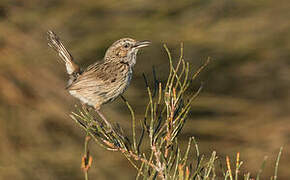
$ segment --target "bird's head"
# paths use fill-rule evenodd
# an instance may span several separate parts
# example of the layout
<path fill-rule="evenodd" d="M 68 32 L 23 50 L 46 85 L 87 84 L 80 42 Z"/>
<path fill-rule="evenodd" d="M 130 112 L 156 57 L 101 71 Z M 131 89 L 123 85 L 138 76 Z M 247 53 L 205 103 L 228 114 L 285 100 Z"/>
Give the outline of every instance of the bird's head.
<path fill-rule="evenodd" d="M 126 63 L 132 66 L 136 63 L 136 55 L 138 51 L 140 48 L 148 46 L 150 43 L 150 41 L 137 41 L 133 39 L 129 38 L 123 38 L 113 43 L 108 49 L 105 55 L 105 61 L 118 61 Z"/>

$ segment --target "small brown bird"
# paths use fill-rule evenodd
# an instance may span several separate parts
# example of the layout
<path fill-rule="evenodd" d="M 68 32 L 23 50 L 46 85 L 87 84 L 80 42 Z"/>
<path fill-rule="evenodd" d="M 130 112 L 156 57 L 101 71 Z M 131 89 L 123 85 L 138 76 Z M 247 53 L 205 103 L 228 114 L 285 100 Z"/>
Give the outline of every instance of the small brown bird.
<path fill-rule="evenodd" d="M 113 43 L 107 50 L 103 59 L 89 66 L 83 72 L 78 66 L 69 52 L 64 46 L 56 34 L 52 31 L 48 31 L 48 45 L 54 49 L 65 63 L 67 72 L 69 76 L 69 80 L 67 86 L 67 88 L 70 94 L 78 99 L 83 103 L 94 107 L 98 113 L 99 112 L 100 106 L 104 104 L 112 101 L 125 91 L 129 84 L 132 77 L 133 69 L 136 62 L 136 56 L 138 51 L 141 47 L 145 47 L 149 45 L 150 41 L 139 41 L 129 38 L 123 38 Z"/>

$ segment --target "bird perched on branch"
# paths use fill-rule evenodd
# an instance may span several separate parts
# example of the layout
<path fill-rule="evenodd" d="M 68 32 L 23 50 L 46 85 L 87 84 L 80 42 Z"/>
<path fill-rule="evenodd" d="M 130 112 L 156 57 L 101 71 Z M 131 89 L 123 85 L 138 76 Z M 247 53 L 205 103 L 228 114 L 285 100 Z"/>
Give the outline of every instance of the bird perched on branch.
<path fill-rule="evenodd" d="M 136 57 L 137 53 L 140 48 L 148 46 L 151 42 L 147 41 L 139 41 L 129 38 L 123 38 L 113 43 L 107 50 L 103 59 L 92 64 L 82 71 L 74 60 L 72 56 L 62 43 L 57 35 L 52 31 L 48 31 L 48 45 L 54 49 L 65 63 L 67 72 L 69 76 L 69 80 L 67 86 L 67 88 L 70 94 L 78 99 L 84 104 L 94 107 L 97 112 L 99 112 L 100 106 L 104 104 L 112 101 L 122 94 L 128 86 L 131 80 L 134 66 L 136 62 Z"/>

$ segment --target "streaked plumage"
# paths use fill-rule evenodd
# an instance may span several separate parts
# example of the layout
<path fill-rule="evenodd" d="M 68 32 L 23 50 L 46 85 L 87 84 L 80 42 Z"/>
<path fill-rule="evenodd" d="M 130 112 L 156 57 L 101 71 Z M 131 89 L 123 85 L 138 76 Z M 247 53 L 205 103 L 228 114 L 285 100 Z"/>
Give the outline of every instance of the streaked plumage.
<path fill-rule="evenodd" d="M 124 38 L 117 41 L 110 46 L 106 52 L 103 60 L 97 62 L 91 65 L 82 72 L 74 61 L 72 56 L 64 46 L 56 35 L 56 34 L 51 31 L 48 31 L 48 38 L 49 44 L 59 55 L 66 65 L 67 73 L 69 74 L 70 78 L 68 82 L 67 88 L 70 94 L 79 99 L 82 103 L 87 104 L 96 108 L 99 109 L 101 105 L 112 101 L 125 91 L 129 84 L 132 77 L 133 69 L 136 62 L 136 56 L 139 48 L 144 47 L 149 45 L 149 41 L 141 41 L 137 42 L 136 40 L 129 38 Z"/>

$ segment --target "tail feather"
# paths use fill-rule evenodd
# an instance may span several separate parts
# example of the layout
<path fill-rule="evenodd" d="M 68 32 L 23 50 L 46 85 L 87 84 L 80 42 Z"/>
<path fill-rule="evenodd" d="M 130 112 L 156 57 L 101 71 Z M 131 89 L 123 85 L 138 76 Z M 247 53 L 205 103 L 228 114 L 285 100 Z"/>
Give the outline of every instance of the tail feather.
<path fill-rule="evenodd" d="M 57 35 L 52 31 L 48 31 L 47 33 L 48 45 L 56 51 L 60 57 L 65 63 L 67 71 L 68 74 L 70 75 L 81 72 L 79 67 L 74 61 L 72 56 L 69 52 L 64 46 Z"/>

